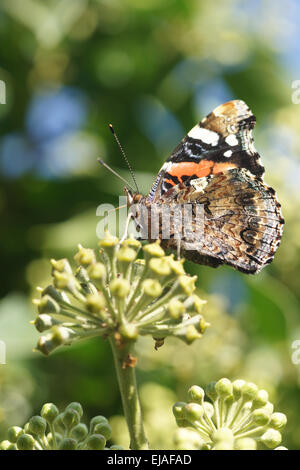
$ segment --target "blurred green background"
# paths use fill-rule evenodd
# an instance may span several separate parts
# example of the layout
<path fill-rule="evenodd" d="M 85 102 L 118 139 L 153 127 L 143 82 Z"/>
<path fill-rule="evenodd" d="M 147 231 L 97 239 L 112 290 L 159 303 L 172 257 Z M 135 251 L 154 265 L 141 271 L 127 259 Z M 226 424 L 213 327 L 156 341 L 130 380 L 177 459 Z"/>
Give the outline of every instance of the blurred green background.
<path fill-rule="evenodd" d="M 49 280 L 50 269 L 49 258 L 73 257 L 78 242 L 91 247 L 96 246 L 96 207 L 103 202 L 117 204 L 123 183 L 98 165 L 96 159 L 99 155 L 125 177 L 131 178 L 107 126 L 112 121 L 132 164 L 141 190 L 146 193 L 164 160 L 190 128 L 214 107 L 230 99 L 244 99 L 257 117 L 255 140 L 266 169 L 265 181 L 276 188 L 286 222 L 282 243 L 273 263 L 254 278 L 225 267 L 215 269 L 188 264 L 186 270 L 199 276 L 198 286 L 202 297 L 208 300 L 204 314 L 212 325 L 203 338 L 190 347 L 172 340 L 158 351 L 154 351 L 152 342 L 143 338 L 138 344 L 138 375 L 148 432 L 153 448 L 170 448 L 174 420 L 171 413 L 172 402 L 186 399 L 187 388 L 195 382 L 201 386 L 225 376 L 250 380 L 267 389 L 278 410 L 288 414 L 288 423 L 283 444 L 292 449 L 300 449 L 300 367 L 291 362 L 293 340 L 300 339 L 299 289 L 300 247 L 299 215 L 300 205 L 300 105 L 292 103 L 292 82 L 300 78 L 300 38 L 297 20 L 300 15 L 300 4 L 295 0 L 280 1 L 126 0 L 0 0 L 0 79 L 6 83 L 6 104 L 0 104 L 0 215 L 1 219 L 0 339 L 7 344 L 7 365 L 0 365 L 0 440 L 7 425 L 24 423 L 28 416 L 39 411 L 43 402 L 50 401 L 62 406 L 71 401 L 81 401 L 89 417 L 100 413 L 112 418 L 115 440 L 126 444 L 120 399 L 108 344 L 98 339 L 58 351 L 47 359 L 32 351 L 38 336 L 29 322 L 36 315 L 31 301 L 37 285 L 45 286 Z"/>

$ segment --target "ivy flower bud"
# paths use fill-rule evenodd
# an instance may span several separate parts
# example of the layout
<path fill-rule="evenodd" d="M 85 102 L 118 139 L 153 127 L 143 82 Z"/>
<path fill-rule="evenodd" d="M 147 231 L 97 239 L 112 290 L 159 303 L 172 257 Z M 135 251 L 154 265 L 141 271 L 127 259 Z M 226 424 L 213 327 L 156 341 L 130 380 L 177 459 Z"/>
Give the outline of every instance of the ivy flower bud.
<path fill-rule="evenodd" d="M 104 436 L 100 434 L 92 434 L 87 440 L 86 444 L 88 449 L 93 450 L 102 450 L 104 449 L 106 444 L 106 440 Z"/>
<path fill-rule="evenodd" d="M 284 428 L 286 426 L 287 420 L 286 415 L 282 413 L 276 412 L 271 415 L 270 424 L 269 422 L 270 426 L 276 430 L 280 430 Z"/>
<path fill-rule="evenodd" d="M 232 383 L 233 387 L 233 394 L 235 399 L 237 400 L 241 397 L 242 393 L 242 389 L 246 382 L 243 380 L 236 380 Z"/>
<path fill-rule="evenodd" d="M 260 426 L 264 426 L 269 423 L 270 419 L 270 413 L 268 413 L 268 411 L 262 408 L 257 408 L 259 409 L 254 410 L 252 414 L 253 418 L 253 420 L 256 424 Z"/>
<path fill-rule="evenodd" d="M 196 421 L 201 420 L 204 414 L 204 410 L 202 406 L 196 403 L 190 403 L 185 405 L 184 410 L 183 409 L 185 419 L 189 421 Z"/>
<path fill-rule="evenodd" d="M 78 412 L 75 409 L 71 408 L 67 408 L 63 414 L 62 417 L 62 421 L 64 425 L 68 430 L 77 425 L 80 421 L 80 416 Z"/>
<path fill-rule="evenodd" d="M 92 280 L 94 280 L 105 279 L 106 275 L 106 271 L 104 263 L 96 262 L 95 263 L 90 265 L 87 270 L 89 278 Z"/>
<path fill-rule="evenodd" d="M 88 248 L 83 248 L 79 243 L 78 247 L 78 251 L 74 257 L 74 258 L 78 265 L 87 266 L 96 262 L 95 254 L 93 250 Z"/>
<path fill-rule="evenodd" d="M 75 439 L 71 438 L 64 438 L 60 443 L 58 449 L 61 450 L 76 450 L 77 446 L 77 443 Z"/>
<path fill-rule="evenodd" d="M 106 304 L 105 298 L 104 298 L 103 294 L 99 293 L 95 294 L 88 294 L 86 297 L 86 307 L 89 312 L 97 314 L 103 309 L 105 308 Z"/>
<path fill-rule="evenodd" d="M 52 424 L 57 417 L 59 413 L 58 408 L 52 403 L 47 403 L 45 404 L 44 404 L 41 410 L 41 416 L 48 422 L 46 423 Z"/>
<path fill-rule="evenodd" d="M 106 441 L 110 439 L 112 434 L 112 430 L 108 422 L 106 423 L 102 422 L 104 423 L 99 423 L 95 425 L 94 429 L 94 433 L 103 435 L 105 437 Z"/>
<path fill-rule="evenodd" d="M 87 426 L 83 423 L 78 423 L 71 431 L 71 438 L 75 439 L 78 442 L 82 441 L 86 438 L 88 434 L 88 430 Z"/>
<path fill-rule="evenodd" d="M 30 434 L 34 434 L 38 436 L 42 436 L 44 435 L 46 431 L 47 423 L 45 419 L 40 416 L 32 416 L 34 417 L 30 418 L 28 427 L 28 431 Z"/>
<path fill-rule="evenodd" d="M 17 446 L 18 450 L 32 450 L 34 449 L 35 441 L 33 437 L 29 434 L 21 434 L 17 440 Z"/>
<path fill-rule="evenodd" d="M 150 297 L 155 298 L 159 297 L 162 293 L 162 289 L 163 290 L 158 280 L 152 279 L 145 279 L 142 284 L 142 288 L 143 288 L 145 294 Z"/>
<path fill-rule="evenodd" d="M 71 402 L 66 408 L 66 410 L 74 410 L 79 414 L 80 418 L 81 418 L 83 414 L 83 410 L 82 405 L 78 402 Z"/>
<path fill-rule="evenodd" d="M 255 384 L 250 382 L 246 382 L 242 387 L 241 392 L 242 390 L 242 395 L 245 401 L 250 400 L 254 400 L 256 397 L 258 392 L 258 388 Z"/>
<path fill-rule="evenodd" d="M 37 316 L 33 323 L 38 331 L 41 332 L 45 331 L 51 328 L 52 326 L 56 325 L 60 324 L 59 323 L 56 319 L 51 316 L 47 314 L 42 314 Z"/>
<path fill-rule="evenodd" d="M 130 291 L 130 284 L 128 280 L 120 278 L 115 278 L 117 279 L 112 280 L 110 284 L 110 289 L 113 294 L 120 298 L 126 298 Z"/>
<path fill-rule="evenodd" d="M 143 248 L 143 250 L 145 254 L 146 257 L 163 257 L 165 254 L 164 250 L 161 247 L 159 241 L 157 241 L 157 242 L 145 245 Z"/>
<path fill-rule="evenodd" d="M 263 407 L 268 401 L 269 396 L 267 391 L 265 390 L 259 390 L 256 395 L 255 399 L 253 401 L 252 405 L 252 409 Z"/>
<path fill-rule="evenodd" d="M 72 272 L 72 270 L 68 260 L 64 258 L 59 260 L 51 259 L 50 261 L 52 265 L 54 270 L 61 272 L 73 273 Z"/>
<path fill-rule="evenodd" d="M 23 429 L 17 426 L 13 426 L 8 429 L 8 440 L 13 443 L 17 443 L 16 442 L 18 438 L 18 437 L 24 433 Z"/>
<path fill-rule="evenodd" d="M 60 307 L 58 302 L 48 295 L 44 295 L 37 303 L 38 310 L 40 314 L 47 314 L 56 313 L 56 314 L 60 313 L 61 308 Z"/>
<path fill-rule="evenodd" d="M 181 301 L 176 298 L 172 298 L 174 299 L 171 299 L 168 305 L 168 309 L 170 314 L 172 318 L 176 319 L 180 318 L 184 314 L 186 310 L 185 306 Z"/>
<path fill-rule="evenodd" d="M 179 283 L 181 288 L 186 295 L 190 296 L 195 290 L 195 282 L 197 278 L 196 276 L 191 277 L 189 276 L 183 275 L 179 277 Z"/>
<path fill-rule="evenodd" d="M 152 258 L 149 262 L 149 266 L 154 275 L 163 276 L 168 276 L 171 272 L 170 264 L 166 258 Z"/>
<path fill-rule="evenodd" d="M 221 378 L 215 385 L 215 389 L 219 397 L 224 399 L 231 395 L 232 395 L 233 387 L 231 381 L 226 378 Z"/>
<path fill-rule="evenodd" d="M 191 387 L 190 388 L 188 391 L 188 395 L 190 400 L 195 403 L 203 404 L 205 394 L 204 389 L 196 385 L 195 385 Z"/>
<path fill-rule="evenodd" d="M 281 443 L 282 438 L 280 432 L 277 430 L 271 429 L 269 429 L 262 435 L 261 440 L 268 448 L 273 448 L 277 446 Z"/>

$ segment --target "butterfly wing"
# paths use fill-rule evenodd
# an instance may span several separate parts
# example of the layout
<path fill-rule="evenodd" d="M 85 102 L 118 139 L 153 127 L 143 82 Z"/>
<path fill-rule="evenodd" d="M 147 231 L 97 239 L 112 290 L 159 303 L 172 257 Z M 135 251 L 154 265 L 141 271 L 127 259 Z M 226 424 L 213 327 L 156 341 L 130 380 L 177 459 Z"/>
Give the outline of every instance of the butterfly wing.
<path fill-rule="evenodd" d="M 260 162 L 260 158 L 253 144 L 252 130 L 257 120 L 247 105 L 242 100 L 233 100 L 219 106 L 192 129 L 177 146 L 163 166 L 159 173 L 147 199 L 151 202 L 159 198 L 178 183 L 184 183 L 188 186 L 192 180 L 236 168 L 244 168 L 260 180 L 265 170 Z"/>
<path fill-rule="evenodd" d="M 277 200 L 274 190 L 263 183 L 248 170 L 232 169 L 228 171 L 193 180 L 189 187 L 183 184 L 175 185 L 167 193 L 157 200 L 156 206 L 161 209 L 166 203 L 170 206 L 189 203 L 195 208 L 198 204 L 203 206 L 203 221 L 192 220 L 193 236 L 183 234 L 180 242 L 175 238 L 161 241 L 164 247 L 176 250 L 179 242 L 181 252 L 185 258 L 189 259 L 196 263 L 209 265 L 215 267 L 221 264 L 226 264 L 246 273 L 257 273 L 267 264 L 271 262 L 280 243 L 284 221 L 281 214 L 280 204 Z M 171 231 L 175 231 L 180 222 L 175 220 Z M 196 245 L 196 249 L 192 248 Z"/>

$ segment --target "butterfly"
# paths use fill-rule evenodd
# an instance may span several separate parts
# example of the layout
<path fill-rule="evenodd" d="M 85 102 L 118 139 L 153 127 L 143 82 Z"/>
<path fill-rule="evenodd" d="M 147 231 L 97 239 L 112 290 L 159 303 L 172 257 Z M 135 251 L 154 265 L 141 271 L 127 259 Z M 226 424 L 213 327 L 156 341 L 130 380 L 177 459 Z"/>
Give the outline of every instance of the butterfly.
<path fill-rule="evenodd" d="M 193 128 L 181 141 L 161 168 L 148 195 L 145 196 L 126 187 L 127 203 L 130 209 L 137 205 L 145 210 L 135 212 L 133 216 L 137 225 L 142 232 L 147 224 L 146 239 L 160 239 L 162 246 L 166 249 L 177 250 L 183 257 L 196 263 L 217 267 L 225 264 L 245 273 L 252 274 L 260 272 L 262 268 L 271 262 L 280 243 L 284 224 L 280 204 L 273 189 L 265 184 L 263 179 L 264 169 L 259 155 L 254 146 L 252 134 L 256 119 L 244 101 L 232 100 L 217 107 Z M 201 208 L 202 219 L 192 218 L 189 229 L 179 237 L 174 235 L 178 226 L 183 223 L 179 213 L 187 203 L 191 209 L 193 215 Z M 178 209 L 169 226 L 170 232 L 168 238 L 163 236 L 164 229 L 163 216 L 167 211 Z M 151 235 L 149 228 L 153 223 L 154 218 L 159 221 L 156 236 Z"/>

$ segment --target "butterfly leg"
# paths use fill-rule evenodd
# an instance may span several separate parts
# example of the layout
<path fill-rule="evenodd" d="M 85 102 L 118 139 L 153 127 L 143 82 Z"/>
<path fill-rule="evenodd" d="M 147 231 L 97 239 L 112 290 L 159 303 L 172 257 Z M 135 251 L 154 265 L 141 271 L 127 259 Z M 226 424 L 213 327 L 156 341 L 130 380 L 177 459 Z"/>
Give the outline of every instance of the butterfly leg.
<path fill-rule="evenodd" d="M 178 238 L 177 243 L 177 260 L 179 261 L 181 257 L 180 250 L 181 252 L 181 240 L 182 239 Z"/>

